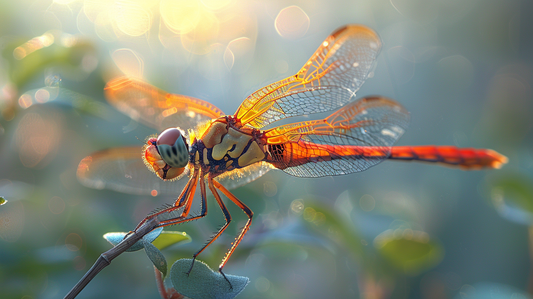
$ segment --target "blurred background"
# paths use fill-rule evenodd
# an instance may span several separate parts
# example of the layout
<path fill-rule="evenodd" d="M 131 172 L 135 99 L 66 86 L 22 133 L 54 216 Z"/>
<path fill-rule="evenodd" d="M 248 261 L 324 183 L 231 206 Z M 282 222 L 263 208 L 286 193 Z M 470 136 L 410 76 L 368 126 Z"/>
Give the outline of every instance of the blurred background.
<path fill-rule="evenodd" d="M 210 102 L 231 115 L 247 95 L 265 85 L 296 73 L 330 32 L 348 23 L 362 23 L 377 31 L 384 43 L 376 68 L 357 96 L 377 94 L 395 98 L 411 112 L 411 124 L 398 145 L 432 144 L 495 149 L 510 158 L 502 170 L 465 171 L 426 164 L 385 162 L 360 174 L 314 179 L 295 178 L 276 170 L 233 192 L 256 212 L 251 229 L 225 268 L 225 273 L 250 277 L 251 281 L 239 298 L 531 298 L 533 293 L 532 253 L 533 235 L 533 134 L 532 130 L 533 2 L 521 0 L 363 0 L 341 1 L 149 0 L 25 0 L 0 1 L 0 195 L 9 202 L 0 206 L 0 298 L 62 298 L 84 274 L 101 253 L 111 248 L 101 235 L 114 231 L 129 231 L 148 213 L 173 198 L 131 195 L 83 187 L 75 177 L 80 160 L 95 151 L 113 147 L 139 145 L 155 131 L 129 119 L 107 104 L 102 94 L 106 81 L 123 73 L 138 76 L 167 91 L 196 97 Z M 121 255 L 86 287 L 78 298 L 158 298 L 153 267 L 142 251 Z M 209 197 L 210 214 L 204 219 L 169 229 L 187 232 L 193 241 L 163 251 L 169 262 L 194 254 L 224 221 L 213 198 Z M 247 217 L 237 208 L 228 204 L 234 220 L 224 235 L 199 257 L 215 269 Z"/>

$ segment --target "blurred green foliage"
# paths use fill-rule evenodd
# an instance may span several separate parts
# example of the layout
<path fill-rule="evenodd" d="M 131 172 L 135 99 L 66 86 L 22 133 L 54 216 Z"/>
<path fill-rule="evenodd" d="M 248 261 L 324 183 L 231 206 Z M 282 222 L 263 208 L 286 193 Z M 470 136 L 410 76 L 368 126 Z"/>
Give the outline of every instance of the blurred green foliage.
<path fill-rule="evenodd" d="M 19 38 L 3 48 L 2 55 L 7 62 L 9 67 L 8 72 L 11 82 L 23 90 L 30 80 L 38 74 L 43 73 L 45 69 L 52 66 L 58 68 L 63 68 L 63 72 L 72 73 L 82 65 L 82 59 L 88 55 L 96 55 L 96 50 L 93 43 L 89 41 L 79 41 L 70 46 L 64 46 L 59 43 L 55 43 L 49 46 L 35 51 L 29 54 L 22 59 L 15 58 L 14 53 L 16 48 L 30 40 L 30 38 Z M 61 38 L 56 35 L 55 39 Z M 54 36 L 51 32 L 49 36 Z"/>
<path fill-rule="evenodd" d="M 514 205 L 518 208 L 533 214 L 533 179 L 530 178 L 524 175 L 516 174 L 508 174 L 508 175 L 499 177 L 499 178 L 492 180 L 491 186 L 492 186 L 493 197 L 497 200 L 502 200 L 510 204 Z"/>
<path fill-rule="evenodd" d="M 441 245 L 434 240 L 430 240 L 427 233 L 405 229 L 398 231 L 386 231 L 379 235 L 374 241 L 378 250 L 393 266 L 409 275 L 417 275 L 424 271 L 426 271 L 436 265 L 442 260 L 444 253 Z"/>

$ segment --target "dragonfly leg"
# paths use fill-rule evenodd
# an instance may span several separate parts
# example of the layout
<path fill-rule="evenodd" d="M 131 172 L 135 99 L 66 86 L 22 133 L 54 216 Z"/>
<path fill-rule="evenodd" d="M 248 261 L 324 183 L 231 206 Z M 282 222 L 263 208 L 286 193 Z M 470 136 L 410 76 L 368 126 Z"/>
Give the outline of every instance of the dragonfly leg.
<path fill-rule="evenodd" d="M 187 216 L 187 215 L 167 220 L 161 222 L 159 226 L 166 226 L 179 224 L 202 218 L 206 216 L 207 214 L 207 204 L 206 193 L 205 182 L 203 178 L 201 178 L 200 180 L 201 198 L 202 196 L 201 208 L 201 212 L 199 215 L 186 218 L 183 218 Z M 192 197 L 191 200 L 188 200 L 187 204 L 184 211 L 185 213 L 185 210 L 190 210 L 190 209 L 192 202 Z"/>
<path fill-rule="evenodd" d="M 135 229 L 135 231 L 145 223 L 149 219 L 154 218 L 162 214 L 172 212 L 185 206 L 185 207 L 180 216 L 172 218 L 175 219 L 181 219 L 187 216 L 190 210 L 192 203 L 198 180 L 198 170 L 195 170 L 192 177 L 191 177 L 172 207 L 168 208 L 152 214 L 148 216 L 139 223 Z M 169 225 L 164 223 L 173 219 L 168 219 L 160 223 L 159 227 Z"/>
<path fill-rule="evenodd" d="M 210 190 L 214 196 L 221 209 L 224 214 L 226 222 L 211 239 L 208 243 L 203 246 L 200 250 L 193 255 L 193 261 L 189 270 L 187 273 L 188 274 L 191 272 L 196 258 L 199 254 L 214 242 L 223 232 L 227 227 L 231 221 L 231 216 L 220 196 L 216 190 L 213 184 L 214 182 L 212 177 L 208 175 L 208 185 Z M 229 282 L 224 274 L 224 278 Z M 231 282 L 230 285 L 231 288 Z"/>
<path fill-rule="evenodd" d="M 253 215 L 253 211 L 218 182 L 214 181 L 214 186 L 218 189 L 246 213 L 249 218 L 238 237 L 236 238 L 231 247 L 224 257 L 221 264 L 219 266 L 219 272 L 225 277 L 224 273 L 221 271 L 230 257 L 235 250 L 238 245 L 242 240 L 244 236 L 249 229 L 252 221 Z"/>

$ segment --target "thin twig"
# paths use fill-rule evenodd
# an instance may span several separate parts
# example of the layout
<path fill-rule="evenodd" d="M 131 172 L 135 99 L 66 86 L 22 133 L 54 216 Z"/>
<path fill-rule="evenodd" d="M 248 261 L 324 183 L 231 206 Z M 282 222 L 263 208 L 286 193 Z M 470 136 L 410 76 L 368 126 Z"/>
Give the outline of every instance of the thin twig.
<path fill-rule="evenodd" d="M 110 264 L 113 259 L 117 257 L 128 249 L 143 237 L 154 229 L 158 227 L 158 224 L 155 218 L 151 218 L 140 227 L 111 249 L 101 254 L 94 264 L 64 298 L 65 299 L 74 299 L 83 289 L 99 272 Z"/>

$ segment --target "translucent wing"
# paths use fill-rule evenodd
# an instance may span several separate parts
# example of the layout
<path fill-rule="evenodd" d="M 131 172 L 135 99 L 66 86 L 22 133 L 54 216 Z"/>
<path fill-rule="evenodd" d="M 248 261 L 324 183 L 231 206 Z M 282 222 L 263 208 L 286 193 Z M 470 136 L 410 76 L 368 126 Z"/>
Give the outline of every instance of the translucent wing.
<path fill-rule="evenodd" d="M 228 189 L 234 189 L 247 184 L 259 178 L 272 169 L 272 165 L 268 163 L 264 162 L 259 162 L 241 169 L 237 169 L 232 171 L 216 177 L 216 180 Z"/>
<path fill-rule="evenodd" d="M 363 171 L 389 157 L 391 147 L 407 128 L 409 120 L 409 114 L 402 106 L 393 100 L 381 97 L 367 97 L 348 104 L 325 119 L 321 120 L 301 122 L 277 127 L 265 132 L 269 151 L 268 161 L 274 166 L 292 175 L 302 177 L 316 177 L 345 174 Z"/>
<path fill-rule="evenodd" d="M 119 110 L 132 118 L 160 131 L 170 127 L 179 127 L 185 130 L 196 127 L 199 124 L 221 116 L 223 115 L 222 111 L 213 105 L 205 101 L 190 97 L 181 95 L 170 94 L 151 85 L 139 80 L 127 77 L 121 77 L 108 82 L 105 88 L 105 93 L 109 102 Z"/>
<path fill-rule="evenodd" d="M 142 159 L 141 147 L 123 147 L 121 148 L 114 148 L 94 153 L 90 156 L 84 158 L 80 163 L 77 170 L 77 176 L 79 181 L 84 185 L 91 188 L 100 189 L 105 188 L 121 192 L 133 194 L 153 194 L 153 189 L 160 195 L 179 195 L 181 191 L 187 182 L 188 174 L 188 168 L 180 180 L 167 182 L 160 179 L 146 167 Z"/>
<path fill-rule="evenodd" d="M 295 75 L 269 85 L 255 92 L 246 98 L 234 115 L 243 123 L 257 128 L 261 128 L 271 123 L 284 118 L 333 110 L 350 102 L 367 77 L 380 50 L 381 46 L 380 38 L 373 30 L 361 25 L 348 25 L 337 30 L 325 40 L 300 71 Z"/>

